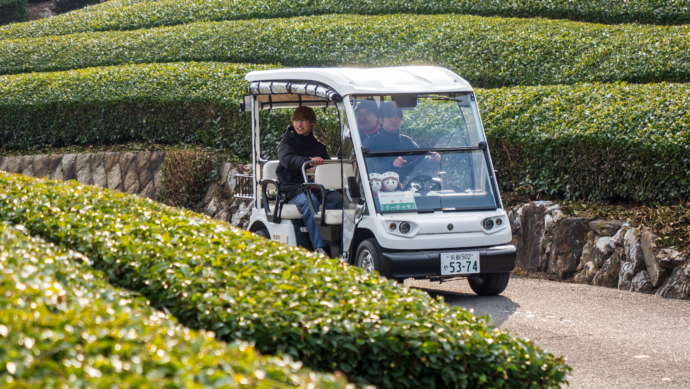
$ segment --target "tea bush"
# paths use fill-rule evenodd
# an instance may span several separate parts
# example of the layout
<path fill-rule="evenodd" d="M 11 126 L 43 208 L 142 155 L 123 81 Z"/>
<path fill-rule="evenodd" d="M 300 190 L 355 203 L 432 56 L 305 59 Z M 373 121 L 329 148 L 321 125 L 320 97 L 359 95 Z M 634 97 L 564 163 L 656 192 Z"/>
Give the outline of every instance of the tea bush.
<path fill-rule="evenodd" d="M 285 353 L 316 369 L 343 372 L 352 380 L 384 387 L 556 387 L 563 383 L 569 369 L 563 360 L 541 350 L 526 340 L 511 337 L 501 330 L 488 327 L 484 321 L 463 310 L 432 299 L 424 292 L 401 287 L 394 282 L 339 261 L 267 240 L 215 220 L 148 200 L 70 182 L 43 181 L 0 172 L 0 218 L 14 224 L 22 224 L 33 234 L 83 253 L 116 284 L 144 294 L 153 305 L 171 312 L 186 326 L 211 330 L 224 340 L 238 339 L 252 341 L 261 353 Z"/>
<path fill-rule="evenodd" d="M 567 198 L 673 203 L 690 197 L 688 179 L 690 152 L 688 84 L 588 84 L 476 90 L 501 184 L 504 189 L 532 194 L 562 195 Z M 111 144 L 135 141 L 174 144 L 182 142 L 229 151 L 240 158 L 248 159 L 250 144 L 248 115 L 239 113 L 238 101 L 246 91 L 245 73 L 268 66 L 212 63 L 180 63 L 172 64 L 130 65 L 63 72 L 0 76 L 0 116 L 14 119 L 0 121 L 0 151 L 21 150 L 51 146 Z M 275 112 L 262 118 L 263 123 L 272 125 L 264 135 L 264 150 L 272 150 L 285 125 L 284 113 Z M 323 111 L 317 110 L 322 128 L 332 124 Z"/>
<path fill-rule="evenodd" d="M 614 81 L 645 82 L 690 80 L 690 26 L 650 26 L 624 25 L 610 26 L 540 19 L 512 19 L 454 15 L 404 15 L 370 16 L 330 15 L 285 19 L 269 19 L 199 23 L 134 31 L 98 32 L 5 41 L 0 46 L 0 74 L 71 69 L 115 64 L 191 61 L 278 63 L 285 66 L 319 66 L 353 64 L 384 65 L 430 63 L 445 66 L 467 78 L 474 86 L 491 87 L 512 85 L 567 84 L 582 81 Z"/>
<path fill-rule="evenodd" d="M 195 331 L 182 327 L 169 315 L 154 311 L 143 298 L 114 288 L 104 281 L 102 273 L 89 269 L 89 259 L 73 251 L 66 250 L 27 235 L 23 227 L 15 227 L 0 221 L 0 353 L 0 385 L 4 387 L 34 387 L 38 388 L 87 387 L 255 387 L 263 388 L 312 387 L 330 388 L 347 387 L 344 379 L 308 371 L 287 357 L 263 357 L 247 344 L 225 344 L 214 339 L 211 333 Z"/>
<path fill-rule="evenodd" d="M 518 17 L 539 17 L 565 19 L 603 23 L 690 24 L 690 5 L 684 0 L 581 0 L 576 2 L 565 0 L 515 0 L 510 2 L 499 0 L 476 1 L 470 0 L 361 0 L 354 2 L 335 0 L 176 0 L 115 2 L 107 1 L 108 6 L 100 5 L 66 15 L 0 29 L 0 39 L 61 35 L 79 32 L 141 29 L 203 21 L 212 21 L 299 16 L 342 13 L 365 14 L 389 14 L 398 13 L 431 14 L 456 13 L 489 16 Z"/>
<path fill-rule="evenodd" d="M 661 203 L 683 203 L 690 199 L 690 99 L 688 95 L 689 84 L 653 84 L 641 85 L 618 83 L 614 84 L 581 84 L 570 86 L 519 87 L 482 90 L 478 92 L 479 102 L 492 146 L 492 155 L 499 171 L 499 178 L 505 189 L 530 194 L 569 199 L 582 199 L 606 201 L 631 201 L 650 204 Z"/>
<path fill-rule="evenodd" d="M 249 71 L 266 66 L 211 63 L 182 63 L 177 64 L 129 65 L 118 67 L 81 69 L 76 71 L 53 73 L 26 74 L 0 78 L 0 118 L 14 118 L 0 120 L 0 149 L 29 149 L 50 146 L 113 144 L 131 142 L 186 143 L 225 148 L 239 155 L 247 154 L 251 143 L 249 136 L 249 120 L 240 114 L 238 103 L 247 87 L 243 77 Z"/>

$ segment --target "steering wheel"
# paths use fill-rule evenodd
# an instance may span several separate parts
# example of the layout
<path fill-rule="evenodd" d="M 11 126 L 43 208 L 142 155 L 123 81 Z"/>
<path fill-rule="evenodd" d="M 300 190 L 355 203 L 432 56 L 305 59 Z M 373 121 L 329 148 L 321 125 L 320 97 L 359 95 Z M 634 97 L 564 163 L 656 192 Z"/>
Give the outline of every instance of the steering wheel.
<path fill-rule="evenodd" d="M 411 178 L 408 182 L 405 187 L 406 190 L 410 190 L 416 192 L 420 192 L 424 193 L 428 192 L 432 190 L 440 190 L 441 186 L 440 182 L 428 175 L 418 175 Z"/>

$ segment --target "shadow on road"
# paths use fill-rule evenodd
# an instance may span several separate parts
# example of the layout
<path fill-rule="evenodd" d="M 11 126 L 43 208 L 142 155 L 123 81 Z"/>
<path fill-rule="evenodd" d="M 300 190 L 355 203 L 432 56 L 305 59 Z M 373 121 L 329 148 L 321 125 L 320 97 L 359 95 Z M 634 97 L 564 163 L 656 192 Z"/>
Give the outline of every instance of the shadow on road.
<path fill-rule="evenodd" d="M 448 305 L 462 307 L 468 310 L 477 316 L 489 315 L 491 326 L 498 327 L 519 309 L 519 305 L 509 298 L 504 296 L 478 296 L 472 293 L 455 292 L 422 288 L 416 288 L 427 292 L 431 297 L 441 296 Z"/>

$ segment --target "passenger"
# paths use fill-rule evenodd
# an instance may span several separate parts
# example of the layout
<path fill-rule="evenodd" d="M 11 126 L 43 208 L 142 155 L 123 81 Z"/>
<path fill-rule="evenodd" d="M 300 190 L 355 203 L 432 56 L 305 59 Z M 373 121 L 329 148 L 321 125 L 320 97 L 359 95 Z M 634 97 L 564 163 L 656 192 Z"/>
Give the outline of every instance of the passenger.
<path fill-rule="evenodd" d="M 371 151 L 415 150 L 420 148 L 416 142 L 406 135 L 400 134 L 400 129 L 402 124 L 403 116 L 402 110 L 393 102 L 384 102 L 380 107 L 379 111 L 382 125 L 381 126 L 382 130 L 377 134 L 367 139 L 363 146 Z M 418 163 L 425 159 L 423 155 L 407 155 L 403 156 L 381 157 L 371 158 L 369 164 L 370 172 L 383 173 L 387 171 L 393 171 L 399 174 L 401 183 L 405 180 Z M 440 156 L 437 152 L 430 155 L 432 160 L 436 162 L 440 161 Z"/>
<path fill-rule="evenodd" d="M 379 109 L 375 101 L 371 100 L 363 100 L 358 103 L 355 111 L 356 115 L 357 125 L 362 145 L 369 138 L 379 133 L 381 126 L 381 121 L 379 115 Z"/>
<path fill-rule="evenodd" d="M 313 110 L 308 107 L 301 106 L 294 110 L 291 119 L 292 125 L 288 127 L 283 135 L 278 148 L 279 165 L 276 171 L 278 177 L 280 192 L 285 193 L 288 203 L 296 205 L 301 213 L 313 247 L 315 251 L 329 255 L 327 246 L 321 238 L 320 228 L 314 219 L 314 215 L 308 204 L 308 199 L 301 186 L 304 181 L 302 173 L 302 165 L 307 161 L 311 167 L 323 164 L 329 157 L 325 146 L 316 139 L 313 134 L 313 129 L 316 122 L 316 116 Z M 342 195 L 336 191 L 326 191 L 326 209 L 342 209 Z M 308 192 L 315 210 L 319 210 L 321 199 L 312 192 Z"/>

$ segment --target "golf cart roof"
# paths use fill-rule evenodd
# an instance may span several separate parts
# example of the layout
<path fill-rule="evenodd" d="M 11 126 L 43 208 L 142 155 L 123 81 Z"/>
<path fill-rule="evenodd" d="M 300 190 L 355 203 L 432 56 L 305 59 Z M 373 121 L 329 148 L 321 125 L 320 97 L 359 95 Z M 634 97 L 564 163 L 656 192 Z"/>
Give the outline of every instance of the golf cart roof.
<path fill-rule="evenodd" d="M 361 68 L 291 68 L 248 72 L 245 78 L 250 82 L 250 93 L 257 95 L 306 94 L 333 100 L 346 95 L 369 95 L 429 93 L 471 92 L 472 88 L 467 81 L 453 72 L 442 67 L 432 66 L 402 66 L 396 67 Z"/>

